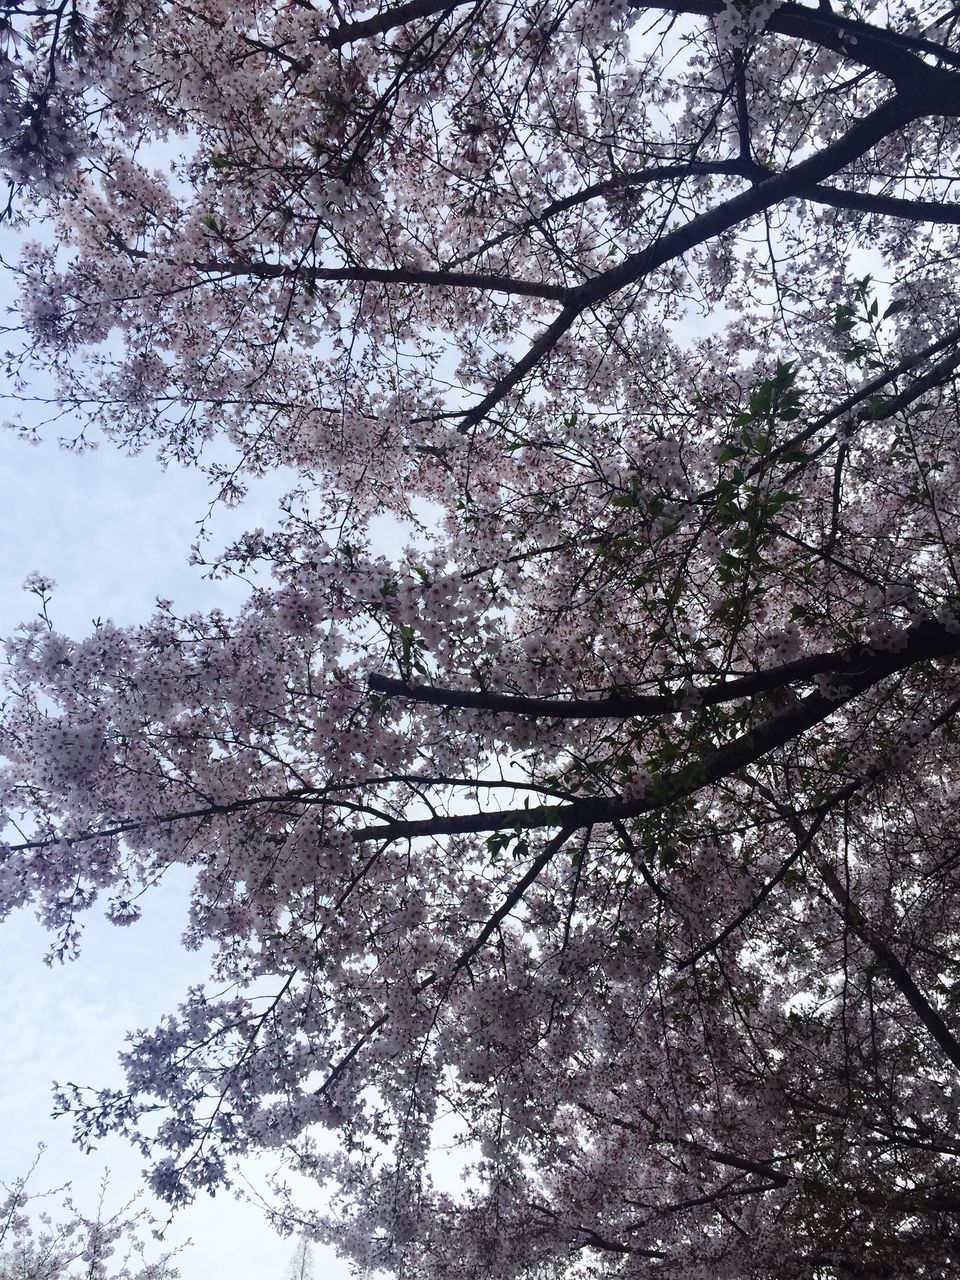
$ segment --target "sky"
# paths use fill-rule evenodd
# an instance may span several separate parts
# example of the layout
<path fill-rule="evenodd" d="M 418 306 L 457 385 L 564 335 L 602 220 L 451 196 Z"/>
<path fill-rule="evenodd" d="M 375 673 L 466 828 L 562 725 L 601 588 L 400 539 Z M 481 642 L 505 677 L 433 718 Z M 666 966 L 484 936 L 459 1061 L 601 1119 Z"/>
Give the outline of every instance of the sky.
<path fill-rule="evenodd" d="M 105 1167 L 112 1172 L 107 1208 L 118 1208 L 140 1189 L 140 1157 L 121 1139 L 109 1140 L 89 1156 L 73 1147 L 69 1119 L 50 1119 L 52 1080 L 116 1087 L 123 1080 L 116 1056 L 128 1031 L 155 1025 L 164 1013 L 173 1011 L 188 986 L 206 978 L 204 958 L 178 945 L 187 910 L 187 872 L 162 884 L 144 904 L 144 919 L 124 930 L 91 915 L 79 960 L 47 967 L 43 961 L 50 939 L 26 911 L 0 924 L 0 971 L 4 976 L 4 1034 L 0 1039 L 0 1181 L 8 1183 L 30 1167 L 39 1141 L 48 1145 L 33 1180 L 37 1189 L 70 1181 L 77 1207 L 92 1214 Z M 96 616 L 130 624 L 149 617 L 157 596 L 171 598 L 180 609 L 236 608 L 241 598 L 237 584 L 208 582 L 186 559 L 210 500 L 202 475 L 174 468 L 164 470 L 149 457 L 126 458 L 107 446 L 81 456 L 64 452 L 51 442 L 34 448 L 9 430 L 0 432 L 0 637 L 35 612 L 36 599 L 20 589 L 25 576 L 34 569 L 57 581 L 50 613 L 57 628 L 71 635 L 85 634 Z M 167 1242 L 194 1241 L 178 1262 L 183 1280 L 228 1276 L 233 1280 L 271 1280 L 286 1277 L 296 1241 L 277 1238 L 253 1206 L 223 1195 L 197 1203 L 179 1215 L 167 1233 Z M 244 508 L 214 513 L 212 546 L 221 545 L 245 528 L 270 524 L 283 481 L 276 476 L 256 486 Z M 349 1272 L 332 1254 L 315 1254 L 317 1280 L 345 1280 Z M 255 1187 L 262 1182 L 261 1170 L 252 1161 L 243 1171 Z M 11 414 L 11 404 L 0 402 L 0 422 Z"/>

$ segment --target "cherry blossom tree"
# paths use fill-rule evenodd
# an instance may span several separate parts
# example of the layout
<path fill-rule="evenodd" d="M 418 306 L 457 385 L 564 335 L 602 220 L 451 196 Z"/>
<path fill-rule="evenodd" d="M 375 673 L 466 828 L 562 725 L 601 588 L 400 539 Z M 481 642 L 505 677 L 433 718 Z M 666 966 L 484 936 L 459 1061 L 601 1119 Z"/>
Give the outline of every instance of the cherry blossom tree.
<path fill-rule="evenodd" d="M 130 1204 L 111 1215 L 104 1208 L 110 1180 L 104 1178 L 96 1214 L 92 1217 L 82 1214 L 67 1196 L 58 1216 L 47 1210 L 41 1213 L 38 1221 L 31 1221 L 25 1210 L 31 1199 L 35 1206 L 66 1191 L 29 1193 L 30 1173 L 4 1189 L 5 1195 L 0 1204 L 0 1277 L 4 1280 L 176 1280 L 180 1273 L 170 1265 L 173 1255 L 168 1253 L 151 1262 L 144 1262 L 142 1235 L 149 1221 Z"/>
<path fill-rule="evenodd" d="M 9 643 L 2 736 L 8 839 L 0 880 L 6 910 L 32 901 L 66 956 L 94 902 L 128 925 L 147 889 L 174 864 L 196 873 L 188 945 L 215 945 L 212 985 L 126 1049 L 124 1090 L 60 1092 L 84 1142 L 118 1129 L 143 1147 L 153 1188 L 176 1204 L 227 1182 L 235 1158 L 266 1149 L 326 1189 L 327 1212 L 280 1184 L 276 1212 L 286 1227 L 335 1244 L 359 1266 L 430 1278 L 572 1274 L 697 1280 L 953 1277 L 960 1265 L 960 726 L 960 514 L 958 504 L 960 9 L 945 0 L 788 3 L 711 0 L 408 0 L 404 3 L 117 0 L 26 8 L 6 2 L 5 125 L 10 221 L 42 230 L 18 264 L 24 346 L 7 357 L 14 378 L 45 370 L 76 448 L 101 438 L 208 470 L 216 501 L 240 499 L 246 477 L 284 466 L 299 477 L 274 526 L 200 561 L 251 582 L 241 613 L 179 616 L 168 601 L 139 629 L 102 624 L 84 640 L 57 633 L 46 579 L 29 580 L 41 610 Z M 373 538 L 387 515 L 401 532 L 389 557 Z"/>

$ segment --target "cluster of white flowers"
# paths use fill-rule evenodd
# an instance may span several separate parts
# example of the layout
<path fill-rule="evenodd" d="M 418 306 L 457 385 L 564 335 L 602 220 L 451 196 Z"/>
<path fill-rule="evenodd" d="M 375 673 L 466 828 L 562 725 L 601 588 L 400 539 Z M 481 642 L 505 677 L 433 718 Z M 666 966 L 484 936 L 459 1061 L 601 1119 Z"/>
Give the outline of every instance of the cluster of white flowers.
<path fill-rule="evenodd" d="M 715 30 L 717 43 L 721 51 L 740 49 L 763 31 L 772 16 L 786 0 L 725 0 L 724 10 L 715 20 Z"/>
<path fill-rule="evenodd" d="M 41 41 L 35 57 L 35 65 L 27 65 L 5 54 L 0 54 L 0 168 L 14 184 L 29 186 L 38 195 L 52 195 L 73 172 L 88 143 L 78 125 L 80 101 L 89 84 L 89 77 L 70 64 L 59 64 L 56 80 L 48 79 L 47 69 L 40 70 L 50 52 Z"/>
<path fill-rule="evenodd" d="M 866 628 L 865 635 L 867 643 L 872 650 L 879 652 L 900 652 L 908 646 L 909 636 L 907 630 L 888 618 L 879 617 L 872 620 Z"/>

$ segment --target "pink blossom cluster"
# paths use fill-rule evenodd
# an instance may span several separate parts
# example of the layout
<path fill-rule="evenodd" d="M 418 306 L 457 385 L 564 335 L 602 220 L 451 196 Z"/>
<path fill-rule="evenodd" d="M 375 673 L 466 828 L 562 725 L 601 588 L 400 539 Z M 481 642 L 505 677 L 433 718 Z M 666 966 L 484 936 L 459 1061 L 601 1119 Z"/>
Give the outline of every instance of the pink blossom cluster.
<path fill-rule="evenodd" d="M 723 8 L 715 23 L 716 39 L 721 50 L 741 48 L 753 38 L 761 34 L 775 11 L 781 7 L 785 0 L 724 0 Z"/>
<path fill-rule="evenodd" d="M 105 1206 L 110 1180 L 103 1178 L 97 1212 L 92 1216 L 81 1213 L 67 1194 L 57 1215 L 44 1204 L 70 1190 L 36 1192 L 29 1184 L 39 1162 L 39 1156 L 30 1172 L 2 1190 L 6 1193 L 0 1204 L 0 1275 L 5 1280 L 177 1280 L 179 1272 L 172 1264 L 174 1255 L 169 1252 L 147 1262 L 143 1238 L 152 1221 L 132 1203 L 109 1215 Z"/>

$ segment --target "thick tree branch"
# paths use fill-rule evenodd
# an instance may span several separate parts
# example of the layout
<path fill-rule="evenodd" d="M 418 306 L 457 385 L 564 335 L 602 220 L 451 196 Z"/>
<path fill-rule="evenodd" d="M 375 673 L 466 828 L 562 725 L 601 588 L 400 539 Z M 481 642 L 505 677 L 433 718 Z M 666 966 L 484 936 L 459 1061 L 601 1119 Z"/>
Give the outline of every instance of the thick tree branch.
<path fill-rule="evenodd" d="M 283 264 L 215 260 L 193 263 L 193 270 L 224 279 L 237 278 L 278 279 L 310 284 L 327 282 L 374 283 L 466 289 L 511 295 L 534 297 L 552 301 L 563 301 L 569 289 L 562 285 L 518 279 L 494 273 L 469 273 L 441 270 L 355 266 L 339 267 L 301 266 Z M 146 257 L 144 253 L 138 252 L 137 256 Z"/>
<path fill-rule="evenodd" d="M 953 225 L 960 224 L 960 204 L 928 200 L 898 198 L 866 192 L 847 191 L 831 186 L 820 184 L 801 194 L 803 199 L 837 208 L 864 212 L 916 222 L 926 222 Z"/>
<path fill-rule="evenodd" d="M 514 829 L 574 828 L 638 817 L 667 806 L 756 762 L 769 752 L 801 736 L 840 707 L 894 673 L 923 662 L 960 655 L 960 635 L 951 634 L 942 624 L 924 621 L 904 632 L 904 645 L 897 653 L 883 652 L 866 661 L 859 670 L 844 669 L 842 686 L 832 698 L 814 691 L 786 712 L 772 717 L 656 783 L 637 799 L 592 798 L 568 804 L 417 820 L 398 819 L 385 825 L 360 828 L 352 833 L 355 839 L 402 839 Z"/>
<path fill-rule="evenodd" d="M 374 674 L 369 677 L 369 688 L 375 692 L 425 704 L 534 718 L 579 719 L 623 719 L 672 715 L 692 707 L 713 706 L 779 690 L 798 683 L 808 682 L 818 675 L 831 674 L 841 680 L 858 675 L 877 655 L 866 646 L 857 649 L 813 655 L 712 685 L 696 686 L 674 694 L 629 696 L 617 694 L 595 699 L 540 698 L 483 691 L 467 691 L 429 685 L 416 685 L 400 679 Z M 904 632 L 904 642 L 908 648 L 918 643 L 918 636 L 942 635 L 944 643 L 949 644 L 946 628 L 942 624 L 917 623 Z"/>
<path fill-rule="evenodd" d="M 566 293 L 564 308 L 512 367 L 481 400 L 463 415 L 460 428 L 464 433 L 474 427 L 522 381 L 556 345 L 581 314 L 701 244 L 714 239 L 734 227 L 831 177 L 918 116 L 923 104 L 895 95 L 850 128 L 843 136 L 806 159 L 689 221 L 677 230 L 657 237 L 644 249 L 628 256 L 622 263 Z"/>
<path fill-rule="evenodd" d="M 323 44 L 330 49 L 336 49 L 398 28 L 423 18 L 447 14 L 465 6 L 452 0 L 407 0 L 407 2 L 386 9 L 365 19 L 344 23 L 332 28 L 323 38 Z"/>
<path fill-rule="evenodd" d="M 883 75 L 900 90 L 907 92 L 913 89 L 935 101 L 944 73 L 922 60 L 922 55 L 932 56 L 951 67 L 960 68 L 960 54 L 946 46 L 917 36 L 905 35 L 822 8 L 816 10 L 794 3 L 786 3 L 776 9 L 766 23 L 765 31 L 808 41 L 838 54 L 848 61 Z M 629 0 L 633 10 L 654 10 L 712 17 L 719 17 L 725 9 L 724 0 Z M 956 81 L 953 88 L 944 94 L 940 108 L 945 115 L 956 109 Z"/>
<path fill-rule="evenodd" d="M 883 103 L 854 125 L 841 137 L 799 163 L 779 173 L 771 175 L 751 189 L 694 218 L 684 226 L 657 239 L 646 248 L 628 256 L 622 263 L 583 285 L 568 292 L 568 305 L 581 309 L 597 303 L 699 245 L 713 239 L 741 223 L 786 200 L 802 194 L 806 189 L 839 172 L 891 134 L 898 131 L 921 114 L 918 104 L 895 95 Z"/>
<path fill-rule="evenodd" d="M 483 253 L 526 234 L 558 215 L 596 200 L 665 182 L 681 182 L 690 178 L 715 176 L 738 177 L 754 183 L 766 180 L 772 175 L 770 170 L 750 159 L 741 158 L 724 161 L 702 161 L 652 166 L 646 169 L 617 174 L 608 179 L 593 183 L 576 192 L 550 202 L 536 213 L 444 264 L 443 270 L 448 272 Z M 952 225 L 960 222 L 960 204 L 928 200 L 901 198 L 865 192 L 848 191 L 826 184 L 817 184 L 799 197 L 812 203 L 865 212 L 912 221 Z"/>
<path fill-rule="evenodd" d="M 356 265 L 347 267 L 327 267 L 213 258 L 191 263 L 193 271 L 223 280 L 238 279 L 284 280 L 309 284 L 329 282 L 359 283 L 378 283 L 441 288 L 462 288 L 480 291 L 541 298 L 552 301 L 563 301 L 568 293 L 567 286 L 519 279 L 496 273 L 475 273 L 399 267 L 385 268 Z M 150 259 L 152 255 L 147 251 L 128 244 L 115 235 L 113 243 L 130 258 L 141 261 Z"/>

